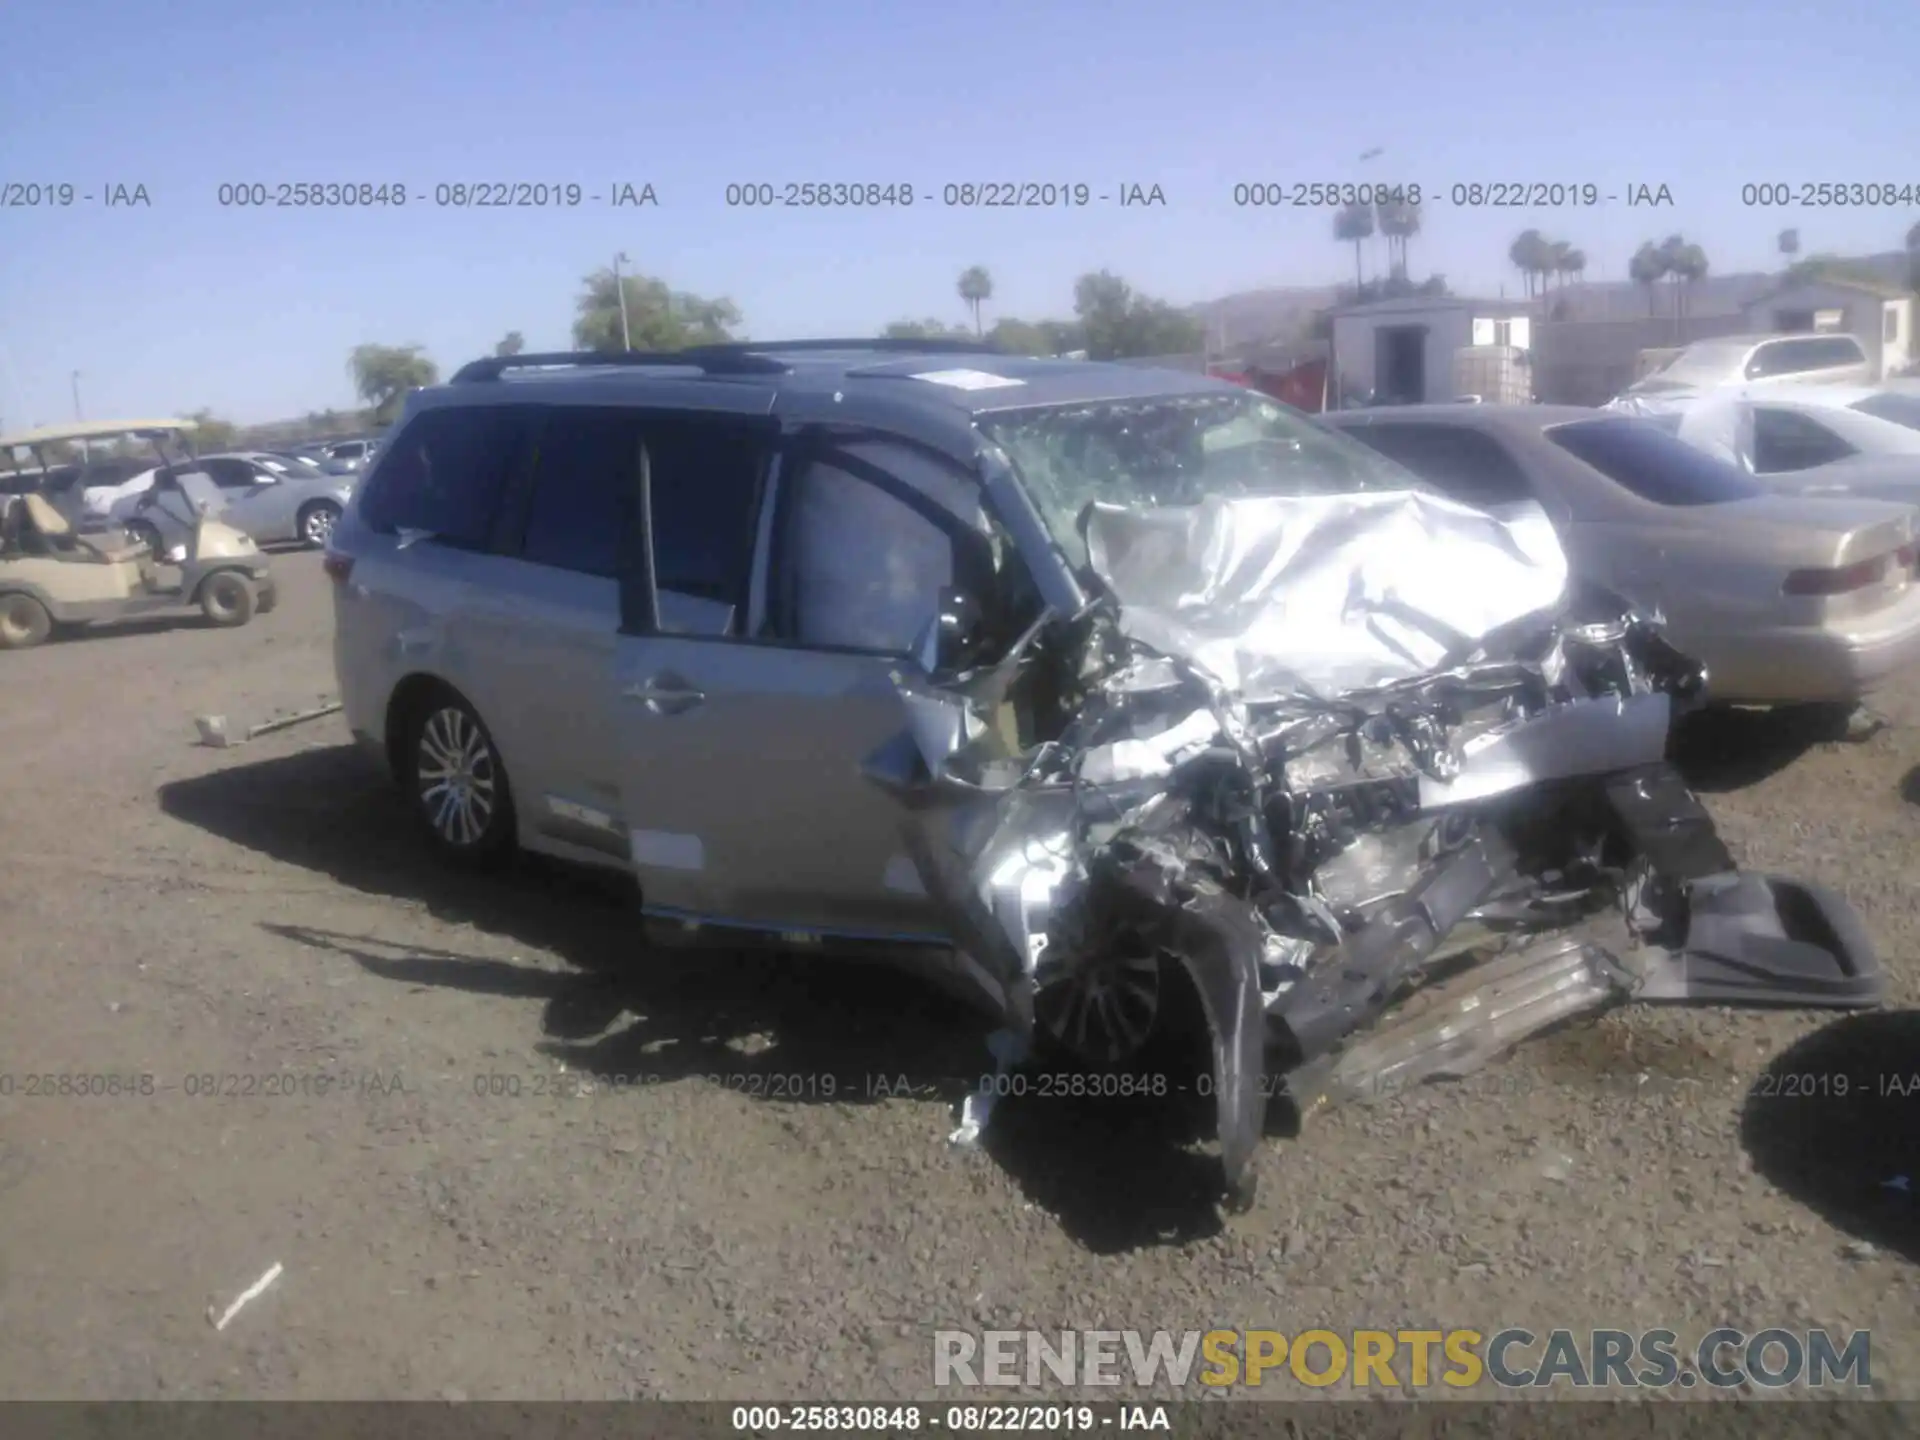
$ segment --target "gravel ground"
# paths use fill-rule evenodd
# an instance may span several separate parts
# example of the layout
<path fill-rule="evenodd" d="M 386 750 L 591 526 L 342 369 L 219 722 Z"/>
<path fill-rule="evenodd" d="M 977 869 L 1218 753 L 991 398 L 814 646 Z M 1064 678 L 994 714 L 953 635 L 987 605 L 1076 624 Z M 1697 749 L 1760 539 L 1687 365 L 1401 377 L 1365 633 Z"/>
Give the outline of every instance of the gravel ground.
<path fill-rule="evenodd" d="M 329 606 L 315 558 L 281 557 L 282 607 L 242 631 L 116 631 L 2 657 L 0 953 L 11 991 L 0 1026 L 0 1394 L 9 1397 L 893 1398 L 932 1395 L 931 1330 L 950 1327 L 1667 1327 L 1692 1338 L 1717 1325 L 1872 1328 L 1874 1378 L 1886 1394 L 1920 1396 L 1920 1202 L 1884 1182 L 1920 1172 L 1920 1101 L 1920 992 L 1912 975 L 1920 908 L 1911 859 L 1920 819 L 1920 678 L 1881 701 L 1892 725 L 1857 744 L 1776 721 L 1705 727 L 1688 739 L 1689 764 L 1742 861 L 1835 884 L 1860 905 L 1894 975 L 1894 1006 L 1873 1017 L 1629 1010 L 1540 1039 L 1474 1080 L 1322 1115 L 1269 1142 L 1257 1209 L 1224 1221 L 1206 1201 L 1214 1170 L 1189 1142 L 1206 1120 L 1170 1104 L 1025 1100 L 1004 1108 L 980 1153 L 948 1148 L 952 1098 L 983 1058 L 980 1024 L 890 974 L 814 961 L 642 955 L 619 887 L 539 866 L 481 885 L 436 870 L 334 717 L 222 752 L 193 745 L 193 714 L 221 711 L 240 724 L 308 704 L 331 688 Z M 223 1331 L 208 1319 L 276 1262 L 284 1273 Z"/>

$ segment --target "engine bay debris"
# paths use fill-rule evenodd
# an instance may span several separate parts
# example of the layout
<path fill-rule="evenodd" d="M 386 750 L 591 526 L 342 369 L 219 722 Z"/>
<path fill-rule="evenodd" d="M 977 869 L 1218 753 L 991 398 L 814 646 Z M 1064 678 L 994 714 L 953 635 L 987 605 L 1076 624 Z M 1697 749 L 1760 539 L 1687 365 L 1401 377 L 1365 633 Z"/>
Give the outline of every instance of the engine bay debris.
<path fill-rule="evenodd" d="M 990 665 L 895 678 L 908 722 L 867 771 L 907 804 L 907 849 L 961 949 L 1004 994 L 996 1064 L 1018 1065 L 1036 1043 L 1056 1043 L 1097 1064 L 1123 1064 L 1154 1030 L 1164 974 L 1189 980 L 1209 1031 L 1224 1189 L 1231 1208 L 1250 1205 L 1271 1074 L 1307 1103 L 1369 1098 L 1423 1080 L 1464 1075 L 1547 1026 L 1627 1000 L 1862 1008 L 1882 1000 L 1886 980 L 1860 920 L 1843 898 L 1818 886 L 1740 870 L 1666 754 L 1673 719 L 1706 697 L 1707 673 L 1663 639 L 1658 618 L 1574 582 L 1545 515 L 1498 518 L 1417 491 L 1222 498 L 1168 508 L 1091 505 L 1082 520 L 1093 600 L 1081 613 L 1032 626 Z M 953 1134 L 965 1143 L 988 1121 L 982 1104 Z"/>

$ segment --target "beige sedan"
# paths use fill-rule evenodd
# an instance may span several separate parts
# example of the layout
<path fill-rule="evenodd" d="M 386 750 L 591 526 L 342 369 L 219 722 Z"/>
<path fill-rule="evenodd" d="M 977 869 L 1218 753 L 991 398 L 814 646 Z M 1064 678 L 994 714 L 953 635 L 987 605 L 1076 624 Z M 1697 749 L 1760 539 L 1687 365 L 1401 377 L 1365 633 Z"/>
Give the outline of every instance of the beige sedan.
<path fill-rule="evenodd" d="M 1780 494 L 1645 420 L 1576 407 L 1437 405 L 1336 412 L 1321 421 L 1401 464 L 1441 493 L 1488 510 L 1538 501 L 1554 520 L 1576 574 L 1664 614 L 1671 640 L 1707 665 L 1711 697 L 1725 703 L 1855 702 L 1920 657 L 1920 584 L 1915 580 L 1920 509 L 1891 501 Z"/>

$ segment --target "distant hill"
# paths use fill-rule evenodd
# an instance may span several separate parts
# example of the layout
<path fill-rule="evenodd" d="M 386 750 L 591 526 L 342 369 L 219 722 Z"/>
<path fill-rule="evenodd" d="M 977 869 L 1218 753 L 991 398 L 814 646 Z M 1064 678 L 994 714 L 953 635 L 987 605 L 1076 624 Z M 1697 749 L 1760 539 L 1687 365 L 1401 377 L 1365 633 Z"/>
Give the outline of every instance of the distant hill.
<path fill-rule="evenodd" d="M 1219 346 L 1223 333 L 1227 349 L 1233 349 L 1269 340 L 1293 338 L 1307 330 L 1315 313 L 1338 302 L 1340 291 L 1334 286 L 1276 287 L 1236 293 L 1189 307 L 1192 313 L 1206 324 L 1211 346 Z"/>
<path fill-rule="evenodd" d="M 1218 345 L 1223 328 L 1230 350 L 1262 341 L 1295 339 L 1306 329 L 1316 311 L 1336 303 L 1352 287 L 1278 287 L 1236 293 L 1188 307 L 1207 324 L 1212 343 Z M 1625 280 L 1580 282 L 1553 289 L 1552 304 L 1565 299 L 1569 319 L 1632 319 L 1648 315 L 1648 298 L 1643 288 Z M 1691 289 L 1688 302 L 1692 315 L 1703 316 L 1733 314 L 1780 283 L 1782 271 L 1748 271 L 1709 276 Z M 1864 257 L 1844 257 L 1843 263 L 1897 285 L 1906 284 L 1910 259 L 1905 251 L 1891 251 Z M 1663 292 L 1655 298 L 1661 314 L 1668 313 L 1669 297 Z M 1518 276 L 1507 287 L 1511 297 L 1518 289 Z"/>

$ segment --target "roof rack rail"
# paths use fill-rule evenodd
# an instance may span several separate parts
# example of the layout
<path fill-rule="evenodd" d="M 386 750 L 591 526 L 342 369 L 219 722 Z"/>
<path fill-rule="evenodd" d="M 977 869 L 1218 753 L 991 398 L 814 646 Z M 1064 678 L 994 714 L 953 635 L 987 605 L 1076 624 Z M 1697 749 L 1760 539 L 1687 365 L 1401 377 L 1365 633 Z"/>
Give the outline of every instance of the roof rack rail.
<path fill-rule="evenodd" d="M 455 372 L 449 383 L 460 384 L 498 380 L 506 371 L 537 368 L 587 367 L 612 367 L 696 369 L 709 374 L 768 374 L 784 372 L 788 367 L 771 360 L 758 361 L 750 352 L 718 347 L 726 353 L 711 353 L 711 346 L 677 352 L 620 351 L 608 352 L 583 351 L 532 353 L 486 357 L 468 363 Z"/>
<path fill-rule="evenodd" d="M 792 369 L 776 357 L 809 353 L 860 352 L 879 354 L 957 354 L 1000 355 L 1005 352 L 983 340 L 863 338 L 716 343 L 691 346 L 678 351 L 568 351 L 484 357 L 462 366 L 450 379 L 455 384 L 494 381 L 509 370 L 573 367 L 692 368 L 711 375 L 780 374 Z"/>
<path fill-rule="evenodd" d="M 811 352 L 860 352 L 910 354 L 1005 354 L 998 347 L 985 340 L 895 338 L 891 337 L 866 337 L 793 340 L 758 342 L 746 341 L 694 346 L 684 353 L 706 355 L 758 354 L 762 355 L 803 354 Z"/>

